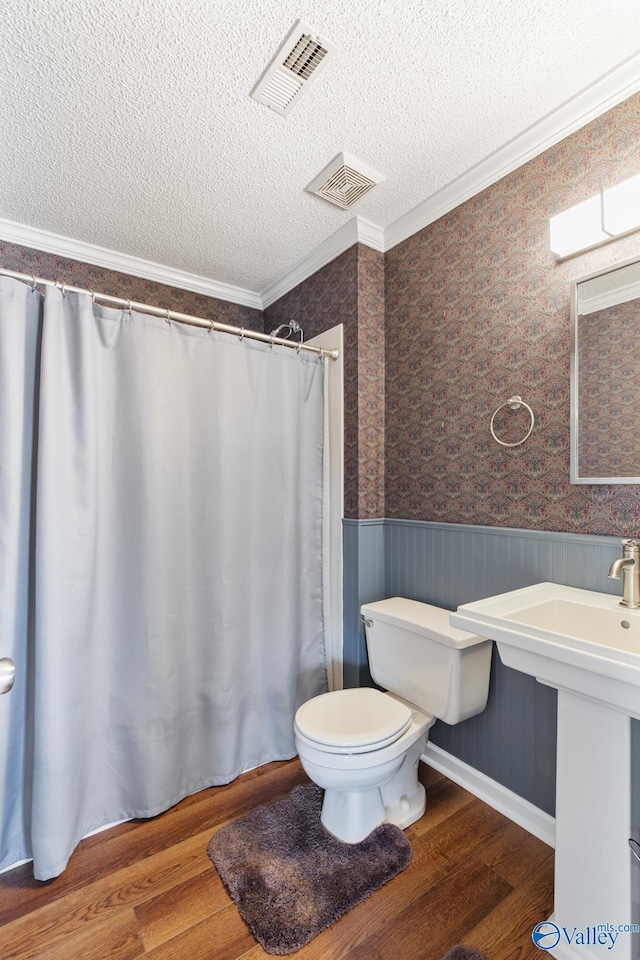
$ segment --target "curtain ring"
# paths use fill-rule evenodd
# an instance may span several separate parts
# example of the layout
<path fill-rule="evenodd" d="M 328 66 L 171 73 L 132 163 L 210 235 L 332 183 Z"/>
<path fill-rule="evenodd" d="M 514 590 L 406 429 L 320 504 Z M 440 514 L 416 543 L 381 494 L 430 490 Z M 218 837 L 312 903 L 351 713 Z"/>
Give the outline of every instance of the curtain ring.
<path fill-rule="evenodd" d="M 269 345 L 271 349 L 273 348 L 275 340 L 275 335 L 272 335 L 270 339 Z"/>
<path fill-rule="evenodd" d="M 131 301 L 129 300 L 127 300 L 127 309 L 131 316 Z"/>
<path fill-rule="evenodd" d="M 212 319 L 210 319 L 210 324 L 209 328 L 207 332 L 210 333 L 215 329 L 215 321 Z"/>
<path fill-rule="evenodd" d="M 297 351 L 298 355 L 301 351 L 302 347 L 302 342 L 299 342 L 297 346 Z"/>
<path fill-rule="evenodd" d="M 92 303 L 95 304 L 96 302 L 96 294 L 95 292 L 91 292 Z"/>
<path fill-rule="evenodd" d="M 241 328 L 240 333 L 238 336 L 238 339 L 242 342 L 244 338 L 245 334 L 245 332 L 244 328 Z"/>
<path fill-rule="evenodd" d="M 169 307 L 168 309 L 167 307 L 166 312 L 165 322 L 171 325 L 170 311 Z"/>
<path fill-rule="evenodd" d="M 31 287 L 34 292 L 36 289 L 36 280 L 35 275 L 32 275 L 31 280 Z"/>

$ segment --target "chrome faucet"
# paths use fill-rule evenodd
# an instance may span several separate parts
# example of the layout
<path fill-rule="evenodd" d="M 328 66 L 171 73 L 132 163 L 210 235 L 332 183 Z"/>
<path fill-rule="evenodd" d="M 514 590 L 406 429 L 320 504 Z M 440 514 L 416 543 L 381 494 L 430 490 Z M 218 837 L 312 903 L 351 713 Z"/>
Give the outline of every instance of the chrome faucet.
<path fill-rule="evenodd" d="M 619 602 L 622 606 L 630 608 L 640 608 L 640 541 L 630 539 L 623 542 L 623 556 L 612 563 L 608 575 L 611 579 L 620 579 L 623 575 L 623 599 Z"/>

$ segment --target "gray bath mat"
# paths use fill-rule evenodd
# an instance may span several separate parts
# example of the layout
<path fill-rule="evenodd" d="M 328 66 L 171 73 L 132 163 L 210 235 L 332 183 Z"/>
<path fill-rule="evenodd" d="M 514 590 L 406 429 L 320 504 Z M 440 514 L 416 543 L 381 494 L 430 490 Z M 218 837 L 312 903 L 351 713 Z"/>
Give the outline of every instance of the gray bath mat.
<path fill-rule="evenodd" d="M 447 951 L 447 952 L 440 960 L 487 960 L 484 954 L 474 947 L 461 945 L 455 945 Z"/>
<path fill-rule="evenodd" d="M 406 867 L 411 859 L 411 845 L 399 827 L 383 823 L 358 844 L 346 844 L 332 837 L 320 823 L 323 790 L 313 784 L 298 786 L 284 799 L 260 808 L 219 830 L 210 841 L 208 852 L 245 921 L 260 944 L 270 954 L 283 955 L 295 952 Z"/>

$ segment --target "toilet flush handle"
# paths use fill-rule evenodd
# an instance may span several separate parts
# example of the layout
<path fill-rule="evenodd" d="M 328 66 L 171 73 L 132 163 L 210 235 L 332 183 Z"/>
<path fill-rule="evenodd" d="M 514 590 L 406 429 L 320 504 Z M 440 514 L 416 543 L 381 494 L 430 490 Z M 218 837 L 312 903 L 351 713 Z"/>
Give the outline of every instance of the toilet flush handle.
<path fill-rule="evenodd" d="M 366 628 L 372 628 L 374 624 L 374 622 L 372 619 L 368 618 L 363 615 L 361 615 L 361 620 Z"/>

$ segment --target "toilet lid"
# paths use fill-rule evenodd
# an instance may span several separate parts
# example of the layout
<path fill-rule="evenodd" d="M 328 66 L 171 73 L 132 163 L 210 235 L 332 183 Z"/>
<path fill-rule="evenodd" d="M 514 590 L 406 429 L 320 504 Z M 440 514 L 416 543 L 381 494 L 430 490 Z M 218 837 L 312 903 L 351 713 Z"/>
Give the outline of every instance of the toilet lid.
<path fill-rule="evenodd" d="M 373 688 L 356 688 L 327 693 L 309 700 L 298 709 L 295 720 L 296 729 L 308 739 L 327 746 L 338 748 L 370 747 L 386 745 L 397 739 L 408 729 L 413 716 L 408 706 Z"/>

